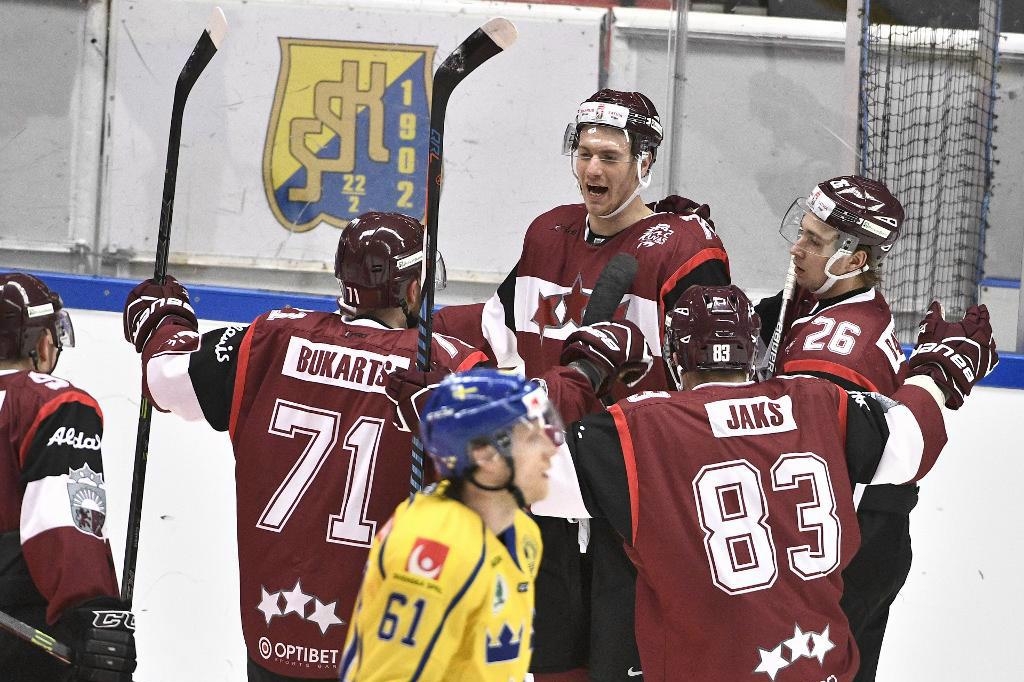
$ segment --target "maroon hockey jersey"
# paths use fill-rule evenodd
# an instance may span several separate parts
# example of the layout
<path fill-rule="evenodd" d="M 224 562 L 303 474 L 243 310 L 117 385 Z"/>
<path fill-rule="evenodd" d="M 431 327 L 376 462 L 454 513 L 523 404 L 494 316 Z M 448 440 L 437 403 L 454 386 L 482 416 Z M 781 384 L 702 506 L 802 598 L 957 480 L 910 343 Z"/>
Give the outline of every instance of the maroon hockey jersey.
<path fill-rule="evenodd" d="M 856 551 L 860 536 L 852 498 L 852 482 L 899 483 L 918 479 L 930 469 L 946 441 L 943 420 L 935 399 L 923 389 L 909 384 L 896 393 L 897 402 L 876 394 L 847 393 L 826 380 L 795 376 L 759 384 L 707 385 L 686 393 L 650 392 L 622 400 L 605 413 L 588 416 L 570 428 L 569 443 L 586 507 L 596 516 L 606 517 L 627 540 L 627 551 L 638 569 L 636 625 L 644 679 L 653 682 L 674 680 L 803 682 L 823 680 L 850 682 L 857 668 L 859 656 L 840 604 L 843 588 L 841 573 Z"/>
<path fill-rule="evenodd" d="M 98 596 L 116 597 L 119 593 L 109 545 L 103 530 L 108 507 L 101 456 L 103 424 L 101 410 L 93 398 L 62 379 L 35 371 L 0 371 L 0 610 L 7 604 L 47 604 L 46 620 L 52 625 L 66 609 Z"/>
<path fill-rule="evenodd" d="M 891 396 L 902 383 L 907 371 L 906 358 L 895 332 L 895 324 L 888 304 L 877 290 L 873 288 L 833 302 L 826 300 L 819 302 L 806 295 L 797 302 L 793 321 L 786 334 L 777 362 L 780 374 L 826 374 L 841 379 L 844 385 L 852 385 Z"/>
<path fill-rule="evenodd" d="M 166 324 L 148 344 L 144 358 L 148 388 L 156 404 L 191 419 L 204 418 L 215 428 L 229 431 L 236 459 L 237 524 L 242 628 L 250 658 L 264 668 L 286 676 L 335 678 L 351 612 L 374 533 L 409 492 L 411 437 L 392 426 L 394 407 L 383 392 L 389 371 L 414 366 L 417 338 L 416 329 L 392 330 L 373 320 L 286 308 L 266 313 L 246 328 L 232 327 L 202 336 L 184 330 L 171 336 Z M 434 334 L 433 357 L 437 365 L 456 371 L 484 361 L 483 354 L 456 340 Z"/>
<path fill-rule="evenodd" d="M 629 253 L 639 260 L 638 275 L 615 315 L 635 322 L 642 329 L 655 357 L 659 358 L 666 306 L 673 304 L 683 290 L 692 284 L 728 284 L 728 258 L 720 239 L 706 222 L 694 215 L 682 216 L 671 213 L 655 213 L 598 244 L 587 241 L 587 213 L 583 204 L 560 206 L 536 218 L 527 230 L 520 260 L 496 294 L 482 306 L 447 306 L 435 318 L 435 328 L 480 345 L 488 344 L 499 366 L 523 366 L 526 376 L 538 376 L 558 363 L 562 343 L 581 323 L 593 286 L 605 265 L 619 252 Z M 661 361 L 634 390 L 664 389 L 668 384 Z"/>

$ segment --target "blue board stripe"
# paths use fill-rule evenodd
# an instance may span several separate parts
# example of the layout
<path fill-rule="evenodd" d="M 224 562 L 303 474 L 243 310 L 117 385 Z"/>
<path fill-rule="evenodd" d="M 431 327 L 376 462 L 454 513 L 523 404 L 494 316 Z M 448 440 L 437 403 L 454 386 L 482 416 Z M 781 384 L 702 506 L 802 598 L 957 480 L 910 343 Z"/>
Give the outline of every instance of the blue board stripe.
<path fill-rule="evenodd" d="M 332 296 L 235 288 L 197 284 L 188 286 L 192 301 L 200 318 L 241 323 L 248 323 L 264 312 L 287 305 L 312 310 L 333 311 L 337 309 L 336 299 Z M 43 272 L 32 272 L 60 294 L 68 308 L 121 312 L 127 295 L 135 285 L 136 281 L 105 277 Z M 991 375 L 981 382 L 983 386 L 1024 389 L 1024 355 L 1000 352 L 1000 365 Z M 905 345 L 904 349 L 909 357 L 911 347 Z"/>

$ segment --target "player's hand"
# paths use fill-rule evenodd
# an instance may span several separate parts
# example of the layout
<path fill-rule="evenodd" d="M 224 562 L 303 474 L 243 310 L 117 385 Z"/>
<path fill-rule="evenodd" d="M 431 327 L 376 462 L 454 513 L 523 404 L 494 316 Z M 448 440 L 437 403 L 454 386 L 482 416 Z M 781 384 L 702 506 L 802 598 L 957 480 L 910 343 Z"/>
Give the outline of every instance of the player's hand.
<path fill-rule="evenodd" d="M 712 231 L 716 229 L 713 221 L 710 216 L 710 207 L 706 204 L 700 204 L 688 198 L 677 195 L 670 195 L 660 200 L 646 206 L 656 212 L 672 213 L 683 216 L 696 215 L 704 220 Z"/>
<path fill-rule="evenodd" d="M 450 373 L 446 370 L 433 370 L 428 372 L 412 369 L 398 369 L 389 374 L 385 388 L 386 396 L 395 406 L 395 415 L 394 424 L 400 431 L 418 433 L 421 411 L 433 389 Z"/>
<path fill-rule="evenodd" d="M 945 407 L 955 410 L 962 406 L 975 384 L 990 373 L 998 363 L 998 356 L 986 305 L 973 305 L 968 308 L 962 321 L 948 322 L 944 320 L 941 306 L 938 301 L 933 301 L 921 325 L 916 347 L 909 360 L 910 374 L 930 376 L 943 391 L 946 397 Z"/>
<path fill-rule="evenodd" d="M 187 289 L 171 276 L 166 276 L 164 284 L 160 285 L 151 279 L 141 282 L 128 295 L 123 313 L 123 330 L 125 339 L 134 345 L 137 352 L 141 353 L 146 343 L 156 328 L 168 318 L 175 318 L 194 331 L 198 330 L 197 318 L 190 303 Z"/>
<path fill-rule="evenodd" d="M 134 616 L 118 598 L 103 597 L 88 601 L 66 614 L 64 620 L 72 634 L 71 646 L 73 653 L 71 676 L 72 682 L 131 682 L 136 665 L 135 629 Z"/>
<path fill-rule="evenodd" d="M 564 342 L 560 361 L 564 366 L 574 362 L 588 362 L 600 372 L 600 377 L 595 389 L 596 395 L 601 396 L 609 390 L 614 380 L 619 379 L 629 386 L 633 386 L 645 377 L 653 365 L 653 357 L 641 330 L 630 320 L 599 322 L 579 329 L 571 334 Z"/>

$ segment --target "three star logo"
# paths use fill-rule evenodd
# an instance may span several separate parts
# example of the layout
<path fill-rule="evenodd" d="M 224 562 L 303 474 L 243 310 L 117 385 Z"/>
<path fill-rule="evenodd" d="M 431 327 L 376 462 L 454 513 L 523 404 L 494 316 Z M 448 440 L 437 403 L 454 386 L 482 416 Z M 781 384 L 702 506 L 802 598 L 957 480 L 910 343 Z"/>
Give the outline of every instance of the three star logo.
<path fill-rule="evenodd" d="M 326 603 L 320 600 L 316 595 L 304 593 L 301 586 L 301 580 L 297 580 L 295 586 L 290 590 L 283 590 L 272 592 L 261 586 L 261 599 L 257 609 L 262 612 L 268 625 L 274 617 L 285 617 L 292 613 L 296 614 L 299 618 L 316 624 L 324 635 L 332 625 L 341 625 L 346 622 L 336 616 L 336 601 Z M 311 601 L 313 605 L 312 610 L 307 609 Z M 282 598 L 284 602 L 283 608 L 281 604 Z"/>
<path fill-rule="evenodd" d="M 753 673 L 765 673 L 771 680 L 775 680 L 781 670 L 795 663 L 802 658 L 816 658 L 823 666 L 825 657 L 836 645 L 831 641 L 829 634 L 830 628 L 828 624 L 821 633 L 810 631 L 804 633 L 798 625 L 794 625 L 793 636 L 781 642 L 775 647 L 769 650 L 758 647 L 760 661 Z M 788 649 L 789 659 L 784 655 Z"/>

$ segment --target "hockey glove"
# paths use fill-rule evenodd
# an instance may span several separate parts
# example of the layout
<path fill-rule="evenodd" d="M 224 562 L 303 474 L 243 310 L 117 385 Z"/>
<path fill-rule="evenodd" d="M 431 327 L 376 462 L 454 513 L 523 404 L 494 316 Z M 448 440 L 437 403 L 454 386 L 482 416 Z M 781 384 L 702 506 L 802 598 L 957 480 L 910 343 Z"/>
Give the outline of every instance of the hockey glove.
<path fill-rule="evenodd" d="M 909 360 L 910 375 L 930 376 L 946 395 L 945 407 L 955 410 L 960 408 L 976 383 L 989 374 L 998 363 L 998 356 L 986 305 L 971 305 L 962 321 L 948 322 L 944 320 L 941 306 L 938 301 L 933 301 L 921 325 L 916 347 Z"/>
<path fill-rule="evenodd" d="M 128 294 L 123 314 L 123 328 L 125 339 L 134 345 L 137 352 L 141 353 L 146 343 L 157 327 L 167 319 L 175 319 L 181 324 L 194 331 L 198 331 L 197 318 L 190 303 L 187 289 L 171 276 L 166 276 L 164 285 L 157 284 L 151 279 L 141 282 Z"/>
<path fill-rule="evenodd" d="M 661 213 L 673 213 L 682 216 L 696 215 L 703 220 L 712 231 L 715 231 L 715 226 L 713 221 L 710 216 L 710 207 L 706 204 L 697 204 L 694 200 L 676 195 L 669 195 L 663 199 L 647 205 L 651 210 Z"/>
<path fill-rule="evenodd" d="M 628 386 L 633 386 L 647 375 L 653 364 L 653 357 L 641 330 L 630 320 L 600 322 L 578 329 L 566 339 L 562 349 L 560 362 L 564 365 L 583 362 L 589 365 L 579 368 L 590 378 L 599 397 L 607 393 L 615 379 L 621 380 Z"/>
<path fill-rule="evenodd" d="M 132 682 L 132 673 L 136 667 L 135 629 L 134 616 L 119 599 L 111 597 L 100 597 L 86 602 L 64 615 L 64 621 L 72 635 L 71 647 L 73 654 L 71 682 Z"/>
<path fill-rule="evenodd" d="M 395 415 L 394 424 L 400 431 L 418 434 L 420 413 L 432 390 L 450 373 L 446 370 L 434 370 L 427 372 L 411 369 L 398 369 L 389 374 L 385 388 L 386 396 L 395 406 Z"/>

